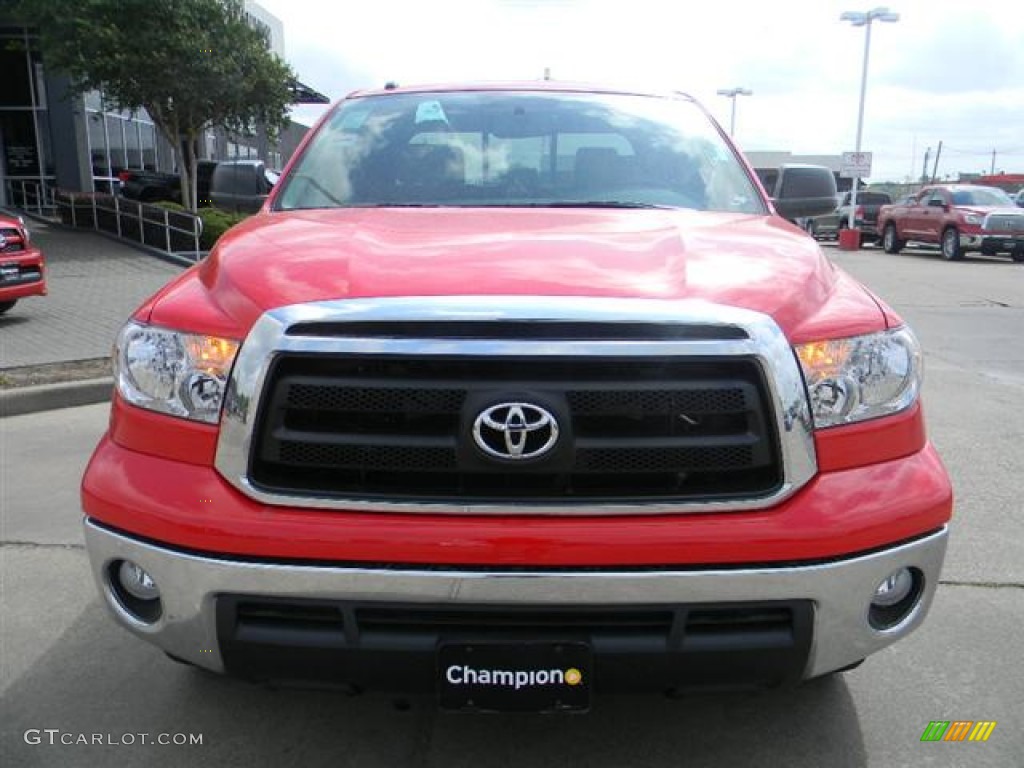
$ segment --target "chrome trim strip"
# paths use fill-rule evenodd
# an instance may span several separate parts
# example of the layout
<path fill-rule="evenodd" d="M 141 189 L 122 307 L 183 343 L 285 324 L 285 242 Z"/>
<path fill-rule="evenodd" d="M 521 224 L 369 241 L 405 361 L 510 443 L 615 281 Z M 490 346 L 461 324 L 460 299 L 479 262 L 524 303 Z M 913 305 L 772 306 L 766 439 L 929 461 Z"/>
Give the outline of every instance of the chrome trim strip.
<path fill-rule="evenodd" d="M 291 305 L 266 312 L 255 324 L 237 355 L 225 400 L 215 461 L 217 471 L 247 497 L 268 505 L 401 513 L 570 515 L 609 515 L 736 511 L 771 507 L 792 495 L 812 478 L 817 470 L 812 424 L 802 374 L 789 342 L 772 318 L 762 313 L 695 300 L 496 296 L 450 296 L 359 299 Z M 500 503 L 455 505 L 441 502 L 387 502 L 265 492 L 254 487 L 246 476 L 253 429 L 269 368 L 276 354 L 284 352 L 409 355 L 420 358 L 432 355 L 460 355 L 496 357 L 593 356 L 748 356 L 756 358 L 764 370 L 781 444 L 783 482 L 778 491 L 767 496 L 738 501 L 615 503 L 570 502 L 563 504 Z M 747 339 L 653 340 L 649 341 L 589 340 L 467 339 L 287 336 L 288 328 L 296 323 L 420 321 L 429 320 L 492 321 L 511 320 L 545 322 L 573 321 L 683 324 L 742 329 Z"/>
<path fill-rule="evenodd" d="M 906 544 L 870 554 L 817 565 L 734 569 L 605 571 L 489 572 L 484 571 L 392 569 L 268 564 L 190 555 L 114 533 L 85 519 L 84 533 L 95 579 L 115 619 L 138 636 L 189 662 L 219 672 L 225 671 L 217 640 L 215 601 L 218 594 L 229 593 L 273 597 L 299 597 L 347 600 L 512 605 L 537 604 L 585 605 L 701 603 L 807 599 L 814 601 L 814 635 L 805 677 L 814 677 L 853 663 L 907 635 L 923 622 L 936 590 L 947 544 L 947 529 Z M 925 577 L 922 599 L 902 623 L 883 631 L 872 629 L 867 618 L 869 602 L 878 584 L 898 568 L 917 567 Z M 149 625 L 132 618 L 119 603 L 108 582 L 109 563 L 128 558 L 146 569 L 159 588 L 164 602 L 161 618 Z"/>

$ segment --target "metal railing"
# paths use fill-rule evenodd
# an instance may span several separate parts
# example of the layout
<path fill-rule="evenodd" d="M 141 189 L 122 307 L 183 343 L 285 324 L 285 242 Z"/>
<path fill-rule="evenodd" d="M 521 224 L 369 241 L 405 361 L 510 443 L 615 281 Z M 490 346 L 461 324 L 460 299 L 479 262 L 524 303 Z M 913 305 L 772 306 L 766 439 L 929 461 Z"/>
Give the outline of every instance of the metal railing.
<path fill-rule="evenodd" d="M 20 182 L 15 196 L 12 181 L 8 181 L 8 200 L 11 205 L 27 212 L 59 218 L 65 224 L 75 227 L 87 227 L 113 235 L 123 240 L 130 241 L 189 262 L 197 262 L 206 254 L 201 250 L 202 219 L 191 213 L 169 209 L 103 193 L 85 193 L 61 191 L 26 182 Z"/>
<path fill-rule="evenodd" d="M 21 180 L 8 179 L 5 184 L 7 204 L 11 207 L 41 216 L 53 216 L 56 206 L 55 197 L 56 191 L 55 187 L 46 183 L 32 182 Z"/>

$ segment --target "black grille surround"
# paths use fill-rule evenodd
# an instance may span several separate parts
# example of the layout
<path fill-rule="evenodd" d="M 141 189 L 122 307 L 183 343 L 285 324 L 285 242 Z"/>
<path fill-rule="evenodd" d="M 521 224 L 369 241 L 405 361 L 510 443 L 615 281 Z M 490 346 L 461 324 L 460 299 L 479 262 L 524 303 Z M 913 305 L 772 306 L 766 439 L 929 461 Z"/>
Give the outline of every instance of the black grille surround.
<path fill-rule="evenodd" d="M 639 605 L 485 605 L 423 604 L 287 598 L 224 594 L 216 599 L 217 642 L 228 673 L 252 680 L 349 684 L 360 689 L 425 694 L 435 689 L 437 647 L 443 642 L 585 642 L 593 649 L 598 693 L 777 687 L 798 682 L 805 669 L 813 635 L 814 609 L 810 600 Z"/>
<path fill-rule="evenodd" d="M 763 372 L 755 357 L 506 357 L 359 355 L 287 352 L 278 355 L 268 370 L 253 435 L 247 476 L 255 489 L 276 494 L 370 501 L 452 504 L 566 504 L 622 502 L 709 501 L 767 497 L 783 484 L 779 442 Z M 557 449 L 540 459 L 516 462 L 487 458 L 473 443 L 471 424 L 483 407 L 512 400 L 538 404 L 556 415 L 561 433 Z"/>

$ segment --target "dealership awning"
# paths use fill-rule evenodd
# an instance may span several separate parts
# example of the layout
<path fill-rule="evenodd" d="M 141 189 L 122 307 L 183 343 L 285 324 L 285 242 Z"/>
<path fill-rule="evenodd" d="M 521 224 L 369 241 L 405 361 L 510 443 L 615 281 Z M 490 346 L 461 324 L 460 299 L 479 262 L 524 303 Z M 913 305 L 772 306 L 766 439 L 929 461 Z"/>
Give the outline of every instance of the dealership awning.
<path fill-rule="evenodd" d="M 293 104 L 325 104 L 330 103 L 330 99 L 312 88 L 296 80 L 292 80 L 291 89 L 293 96 Z"/>

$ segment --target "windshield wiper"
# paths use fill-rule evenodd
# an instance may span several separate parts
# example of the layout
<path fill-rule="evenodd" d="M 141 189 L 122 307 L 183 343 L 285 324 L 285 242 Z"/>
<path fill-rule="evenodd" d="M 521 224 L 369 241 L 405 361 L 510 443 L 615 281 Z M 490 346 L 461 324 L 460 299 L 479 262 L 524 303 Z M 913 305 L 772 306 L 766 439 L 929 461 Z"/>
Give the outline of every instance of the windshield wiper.
<path fill-rule="evenodd" d="M 515 207 L 539 207 L 562 208 L 605 208 L 628 209 L 651 209 L 676 210 L 675 206 L 664 205 L 634 201 L 608 200 L 584 200 L 580 201 L 555 201 L 540 203 L 533 203 L 515 204 Z"/>

